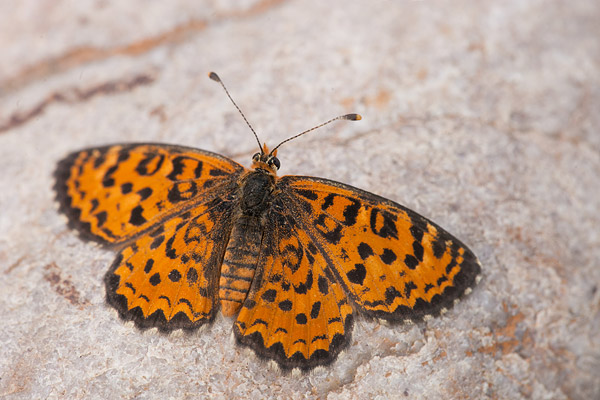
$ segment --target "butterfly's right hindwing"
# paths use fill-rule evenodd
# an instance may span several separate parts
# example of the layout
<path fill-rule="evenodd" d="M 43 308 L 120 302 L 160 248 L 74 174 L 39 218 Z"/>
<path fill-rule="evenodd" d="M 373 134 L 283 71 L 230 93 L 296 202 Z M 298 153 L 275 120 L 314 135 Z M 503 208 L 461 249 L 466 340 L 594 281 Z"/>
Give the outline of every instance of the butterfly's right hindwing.
<path fill-rule="evenodd" d="M 239 344 L 252 348 L 261 357 L 274 360 L 285 370 L 296 368 L 308 370 L 320 365 L 330 364 L 349 343 L 353 322 L 353 311 L 341 286 L 337 284 L 328 266 L 327 255 L 317 249 L 314 242 L 297 221 L 290 209 L 285 204 L 285 196 L 279 195 L 273 202 L 271 210 L 267 214 L 265 231 L 256 275 L 249 294 L 241 309 L 234 326 L 234 333 Z"/>

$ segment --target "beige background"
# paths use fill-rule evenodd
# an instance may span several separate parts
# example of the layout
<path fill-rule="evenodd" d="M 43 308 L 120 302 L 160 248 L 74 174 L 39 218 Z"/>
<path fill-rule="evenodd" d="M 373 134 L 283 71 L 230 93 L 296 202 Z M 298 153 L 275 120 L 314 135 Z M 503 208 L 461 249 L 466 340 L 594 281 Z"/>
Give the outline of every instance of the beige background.
<path fill-rule="evenodd" d="M 600 39 L 600 4 L 596 1 L 297 1 L 87 1 L 28 0 L 0 3 L 0 374 L 0 398 L 177 398 L 249 396 L 253 398 L 518 398 L 587 399 L 600 397 L 600 340 Z M 316 175 L 345 182 L 391 198 L 433 219 L 468 244 L 483 262 L 483 279 L 472 294 L 446 315 L 418 325 L 389 327 L 362 319 L 355 325 L 353 343 L 334 365 L 305 376 L 283 376 L 230 342 L 232 321 L 219 318 L 211 328 L 197 334 L 164 336 L 153 332 L 141 333 L 105 305 L 102 279 L 115 254 L 79 240 L 53 206 L 52 171 L 67 151 L 121 141 L 160 141 L 188 145 L 222 153 L 246 165 L 256 150 L 255 140 L 220 88 L 205 75 L 213 69 L 219 73 L 263 140 L 272 144 L 341 113 L 357 112 L 365 116 L 363 122 L 341 122 L 281 147 L 282 173 Z"/>

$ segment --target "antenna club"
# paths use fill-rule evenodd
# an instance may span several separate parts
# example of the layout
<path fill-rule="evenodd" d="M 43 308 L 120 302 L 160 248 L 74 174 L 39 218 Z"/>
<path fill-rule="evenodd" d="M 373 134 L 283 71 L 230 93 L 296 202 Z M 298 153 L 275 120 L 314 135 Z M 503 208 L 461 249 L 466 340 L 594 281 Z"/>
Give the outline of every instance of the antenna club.
<path fill-rule="evenodd" d="M 210 79 L 211 79 L 217 82 L 221 82 L 221 80 L 219 76 L 214 72 L 210 72 L 208 75 Z"/>
<path fill-rule="evenodd" d="M 343 119 L 357 121 L 362 119 L 362 115 L 353 113 L 351 114 L 344 115 Z"/>

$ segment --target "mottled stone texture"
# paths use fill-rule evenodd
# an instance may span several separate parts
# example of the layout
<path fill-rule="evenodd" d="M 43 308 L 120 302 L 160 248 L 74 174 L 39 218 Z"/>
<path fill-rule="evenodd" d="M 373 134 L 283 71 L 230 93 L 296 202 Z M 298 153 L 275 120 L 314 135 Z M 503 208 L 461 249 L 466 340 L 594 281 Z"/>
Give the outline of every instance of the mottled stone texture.
<path fill-rule="evenodd" d="M 430 398 L 485 398 L 588 399 L 600 397 L 600 211 L 600 3 L 593 0 L 563 1 L 276 1 L 146 2 L 30 0 L 0 3 L 0 308 L 0 398 L 186 398 L 199 397 Z M 122 322 L 104 300 L 103 277 L 115 254 L 77 239 L 54 208 L 51 176 L 58 160 L 77 148 L 123 141 L 161 141 L 213 150 L 248 165 L 257 148 L 253 137 L 219 86 L 207 78 L 209 70 L 218 72 L 263 139 L 272 144 L 336 115 L 355 111 L 365 116 L 361 122 L 339 122 L 280 148 L 281 173 L 316 175 L 355 185 L 399 202 L 434 220 L 469 245 L 483 263 L 483 279 L 470 296 L 445 315 L 414 326 L 384 326 L 375 321 L 358 320 L 351 345 L 332 366 L 305 376 L 282 376 L 230 343 L 232 321 L 221 317 L 205 332 L 165 336 L 154 332 L 143 333 Z"/>

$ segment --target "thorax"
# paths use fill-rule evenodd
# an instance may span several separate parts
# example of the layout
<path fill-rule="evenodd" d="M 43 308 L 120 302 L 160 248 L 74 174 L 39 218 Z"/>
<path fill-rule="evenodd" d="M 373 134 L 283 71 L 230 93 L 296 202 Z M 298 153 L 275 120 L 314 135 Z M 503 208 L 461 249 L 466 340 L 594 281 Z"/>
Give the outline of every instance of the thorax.
<path fill-rule="evenodd" d="M 275 188 L 276 177 L 272 174 L 266 171 L 259 169 L 255 169 L 243 175 L 240 184 L 240 189 L 238 193 L 240 200 L 240 211 L 242 216 L 255 217 L 260 218 L 268 208 L 270 206 L 272 194 Z"/>

